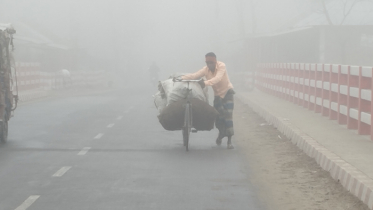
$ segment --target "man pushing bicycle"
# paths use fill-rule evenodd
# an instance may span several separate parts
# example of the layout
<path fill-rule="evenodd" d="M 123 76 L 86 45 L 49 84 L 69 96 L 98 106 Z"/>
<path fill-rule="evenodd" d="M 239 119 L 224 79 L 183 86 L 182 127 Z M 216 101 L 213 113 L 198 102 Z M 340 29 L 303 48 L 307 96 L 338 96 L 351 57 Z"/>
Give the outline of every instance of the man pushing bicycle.
<path fill-rule="evenodd" d="M 234 135 L 233 122 L 232 118 L 234 105 L 234 93 L 233 86 L 230 81 L 227 73 L 225 64 L 223 62 L 217 61 L 216 56 L 213 52 L 205 54 L 206 66 L 194 73 L 186 75 L 181 78 L 184 80 L 192 80 L 204 77 L 207 79 L 205 80 L 201 80 L 199 83 L 203 89 L 206 86 L 212 86 L 215 96 L 214 101 L 214 105 L 215 109 L 220 113 L 215 123 L 216 128 L 219 130 L 219 134 L 216 140 L 216 145 L 221 145 L 223 137 L 228 137 L 227 146 L 228 149 L 233 149 L 232 140 L 232 136 Z"/>

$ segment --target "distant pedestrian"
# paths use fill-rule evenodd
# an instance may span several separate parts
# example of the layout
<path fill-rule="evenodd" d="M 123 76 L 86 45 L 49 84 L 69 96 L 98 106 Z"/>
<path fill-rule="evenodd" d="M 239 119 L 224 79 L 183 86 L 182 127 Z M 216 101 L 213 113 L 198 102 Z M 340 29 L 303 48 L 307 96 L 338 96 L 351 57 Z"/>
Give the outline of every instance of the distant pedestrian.
<path fill-rule="evenodd" d="M 150 77 L 151 82 L 153 85 L 157 85 L 158 83 L 158 81 L 160 69 L 154 61 L 148 69 Z"/>
<path fill-rule="evenodd" d="M 60 71 L 62 78 L 62 83 L 63 87 L 67 87 L 72 82 L 71 78 L 71 74 L 67 69 L 63 69 Z"/>

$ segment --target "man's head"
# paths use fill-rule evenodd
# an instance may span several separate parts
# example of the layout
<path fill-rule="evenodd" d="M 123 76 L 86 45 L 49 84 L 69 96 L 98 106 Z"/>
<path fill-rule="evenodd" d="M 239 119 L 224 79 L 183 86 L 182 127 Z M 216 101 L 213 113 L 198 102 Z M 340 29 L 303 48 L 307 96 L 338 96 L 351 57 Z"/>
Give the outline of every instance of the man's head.
<path fill-rule="evenodd" d="M 213 52 L 210 52 L 206 54 L 205 56 L 206 62 L 207 67 L 208 65 L 209 70 L 214 71 L 215 71 L 217 61 L 216 56 Z"/>

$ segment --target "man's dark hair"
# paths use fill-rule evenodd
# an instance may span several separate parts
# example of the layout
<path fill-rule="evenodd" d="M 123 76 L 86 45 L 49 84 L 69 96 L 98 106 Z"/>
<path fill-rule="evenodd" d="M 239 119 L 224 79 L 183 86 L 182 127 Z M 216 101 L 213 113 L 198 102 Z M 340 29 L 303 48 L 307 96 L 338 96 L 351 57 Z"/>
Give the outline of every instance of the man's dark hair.
<path fill-rule="evenodd" d="M 215 53 L 211 52 L 208 53 L 204 56 L 207 57 L 215 57 L 216 59 L 216 57 Z"/>

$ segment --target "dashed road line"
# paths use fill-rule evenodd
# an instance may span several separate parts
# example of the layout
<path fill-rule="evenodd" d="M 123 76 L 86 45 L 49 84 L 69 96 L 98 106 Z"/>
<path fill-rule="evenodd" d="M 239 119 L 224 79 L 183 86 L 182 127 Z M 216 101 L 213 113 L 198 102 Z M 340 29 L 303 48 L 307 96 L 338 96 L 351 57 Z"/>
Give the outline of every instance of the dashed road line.
<path fill-rule="evenodd" d="M 93 138 L 95 139 L 100 139 L 104 134 L 105 133 L 100 133 Z"/>
<path fill-rule="evenodd" d="M 87 154 L 87 152 L 92 148 L 90 147 L 85 147 L 76 155 L 83 155 Z"/>
<path fill-rule="evenodd" d="M 113 123 L 111 125 L 110 123 L 107 127 L 107 128 L 111 128 L 116 124 Z"/>
<path fill-rule="evenodd" d="M 126 111 L 123 112 L 125 113 L 129 113 L 130 111 L 131 110 L 135 107 L 133 106 L 129 107 Z"/>
<path fill-rule="evenodd" d="M 70 166 L 66 166 L 64 167 L 63 167 L 54 174 L 53 177 L 61 177 L 72 167 Z"/>
<path fill-rule="evenodd" d="M 41 195 L 32 195 L 30 196 L 19 206 L 14 210 L 25 210 L 31 206 L 40 196 Z"/>
<path fill-rule="evenodd" d="M 119 116 L 118 115 L 117 120 L 121 120 L 123 117 L 124 116 Z"/>

